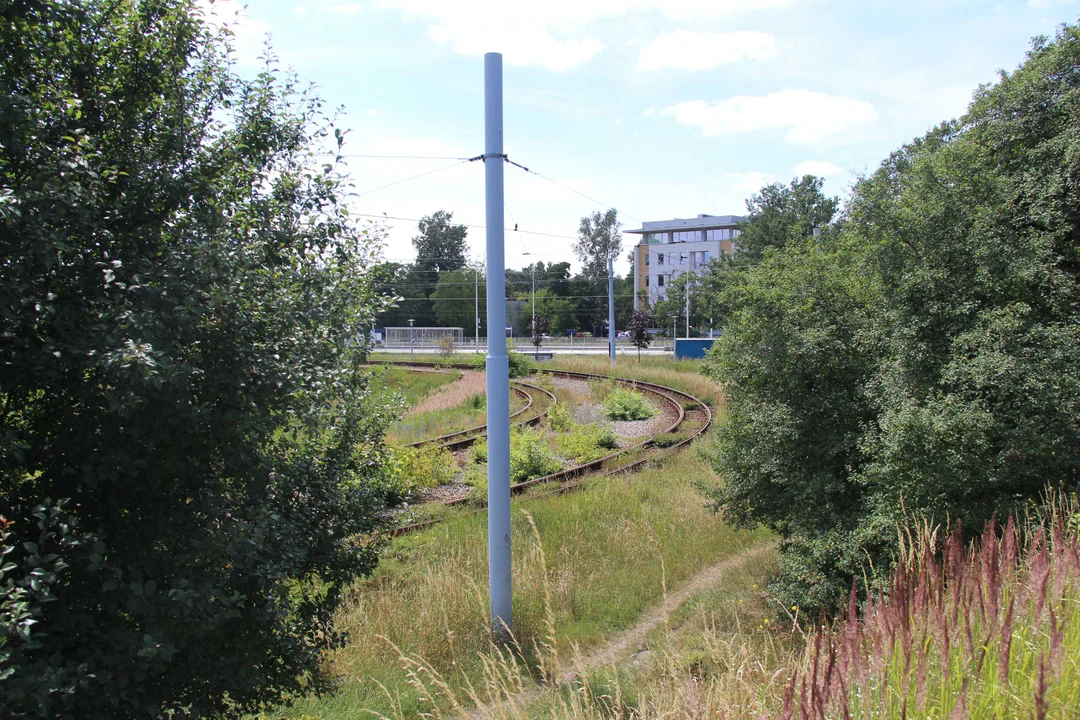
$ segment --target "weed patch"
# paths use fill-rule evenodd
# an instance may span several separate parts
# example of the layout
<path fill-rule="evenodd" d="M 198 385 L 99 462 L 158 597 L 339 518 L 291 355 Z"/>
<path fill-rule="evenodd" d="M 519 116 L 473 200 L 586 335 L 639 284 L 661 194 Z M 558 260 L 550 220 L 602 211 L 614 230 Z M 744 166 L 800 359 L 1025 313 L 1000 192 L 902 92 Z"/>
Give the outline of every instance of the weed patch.
<path fill-rule="evenodd" d="M 604 414 L 608 419 L 620 421 L 646 420 L 656 415 L 657 411 L 640 392 L 621 386 L 609 392 L 603 401 Z"/>

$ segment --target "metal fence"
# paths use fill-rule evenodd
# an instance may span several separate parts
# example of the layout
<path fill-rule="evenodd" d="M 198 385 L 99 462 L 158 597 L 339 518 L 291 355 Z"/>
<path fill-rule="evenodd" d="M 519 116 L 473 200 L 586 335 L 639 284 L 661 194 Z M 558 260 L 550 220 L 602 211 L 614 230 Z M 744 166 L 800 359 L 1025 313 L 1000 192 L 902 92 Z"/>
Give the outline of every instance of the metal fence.
<path fill-rule="evenodd" d="M 417 350 L 426 349 L 436 349 L 440 347 L 439 342 L 448 337 L 456 347 L 461 345 L 464 334 L 463 328 L 459 327 L 387 327 L 384 341 L 385 347 L 412 347 Z"/>

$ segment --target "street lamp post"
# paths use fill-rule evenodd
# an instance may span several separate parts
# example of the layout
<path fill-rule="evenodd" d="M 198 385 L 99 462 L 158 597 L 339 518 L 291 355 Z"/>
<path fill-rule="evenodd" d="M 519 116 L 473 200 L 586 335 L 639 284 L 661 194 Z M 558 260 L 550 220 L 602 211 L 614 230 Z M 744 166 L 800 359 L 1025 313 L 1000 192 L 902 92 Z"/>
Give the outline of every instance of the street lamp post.
<path fill-rule="evenodd" d="M 410 327 L 410 359 L 414 358 L 414 334 L 413 327 L 415 320 L 413 319 L 407 319 Z"/>

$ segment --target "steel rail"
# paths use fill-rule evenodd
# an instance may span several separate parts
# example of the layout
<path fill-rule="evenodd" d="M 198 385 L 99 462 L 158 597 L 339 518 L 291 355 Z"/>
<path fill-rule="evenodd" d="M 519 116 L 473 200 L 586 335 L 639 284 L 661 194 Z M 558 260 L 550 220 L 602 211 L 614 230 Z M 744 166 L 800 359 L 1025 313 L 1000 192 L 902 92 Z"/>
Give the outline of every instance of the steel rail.
<path fill-rule="evenodd" d="M 546 492 L 531 494 L 521 500 L 529 500 L 567 492 L 582 487 L 587 480 L 607 477 L 640 469 L 650 462 L 673 453 L 679 449 L 688 445 L 707 431 L 712 424 L 713 414 L 708 404 L 688 393 L 669 387 L 645 381 L 572 371 L 545 370 L 538 373 L 589 380 L 612 380 L 642 388 L 662 397 L 677 407 L 678 420 L 664 432 L 673 432 L 686 421 L 685 402 L 697 405 L 689 412 L 701 412 L 704 417 L 701 425 L 685 438 L 660 452 L 599 474 L 585 476 L 592 470 L 602 467 L 603 463 L 636 450 L 653 446 L 656 436 L 651 437 L 630 447 L 624 448 L 603 458 L 539 478 L 512 485 L 511 494 L 520 494 L 528 489 L 545 483 L 558 482 L 558 486 Z M 388 533 L 395 537 L 423 529 L 442 521 L 436 518 L 395 528 Z M 463 505 L 470 498 L 463 498 L 442 503 L 447 506 Z"/>

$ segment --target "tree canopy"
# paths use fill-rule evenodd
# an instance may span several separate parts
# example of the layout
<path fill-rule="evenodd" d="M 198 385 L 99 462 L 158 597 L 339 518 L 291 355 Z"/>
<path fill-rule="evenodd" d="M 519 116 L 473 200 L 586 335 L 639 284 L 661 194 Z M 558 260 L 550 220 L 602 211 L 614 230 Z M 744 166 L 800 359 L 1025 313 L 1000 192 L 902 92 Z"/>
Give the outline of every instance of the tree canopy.
<path fill-rule="evenodd" d="M 748 221 L 740 226 L 740 235 L 737 241 L 740 259 L 746 261 L 758 261 L 768 248 L 782 248 L 793 242 L 813 235 L 815 229 L 823 231 L 833 222 L 839 207 L 839 198 L 827 197 L 823 192 L 823 180 L 812 175 L 805 175 L 791 181 L 789 185 L 775 183 L 764 187 L 747 200 Z"/>
<path fill-rule="evenodd" d="M 581 218 L 577 239 L 572 247 L 583 266 L 582 275 L 587 278 L 607 278 L 607 260 L 617 258 L 622 248 L 621 223 L 618 219 L 618 211 L 612 207 L 603 213 L 598 211 Z"/>
<path fill-rule="evenodd" d="M 376 230 L 357 228 L 342 209 L 348 181 L 333 162 L 319 163 L 314 153 L 327 141 L 341 149 L 342 135 L 323 114 L 317 96 L 271 62 L 252 80 L 233 74 L 223 35 L 208 29 L 189 0 L 107 3 L 55 1 L 7 4 L 0 32 L 0 472 L 0 713 L 6 717 L 150 718 L 176 713 L 196 717 L 240 716 L 331 685 L 323 653 L 342 641 L 331 622 L 346 585 L 375 566 L 377 544 L 360 539 L 377 526 L 383 507 L 381 438 L 388 411 L 369 400 L 361 339 L 380 305 L 368 271 L 382 239 Z"/>
<path fill-rule="evenodd" d="M 720 301 L 731 313 L 706 365 L 726 385 L 729 402 L 713 460 L 724 481 L 712 493 L 718 508 L 737 522 L 769 525 L 783 536 L 783 573 L 776 587 L 803 609 L 840 606 L 853 582 L 884 577 L 895 555 L 897 526 L 914 521 L 961 522 L 971 533 L 996 513 L 1019 512 L 1048 488 L 1074 492 L 1080 483 L 1080 303 L 1080 170 L 1080 30 L 1067 25 L 1053 41 L 1037 38 L 1023 66 L 978 91 L 967 113 L 898 149 L 871 175 L 857 182 L 843 219 L 830 230 L 828 242 L 816 242 L 805 230 L 818 221 L 796 206 L 778 213 L 772 226 L 789 228 L 785 246 L 764 254 L 758 266 L 727 273 Z"/>
<path fill-rule="evenodd" d="M 482 272 L 476 268 L 465 268 L 439 274 L 435 291 L 430 295 L 434 312 L 440 326 L 464 328 L 466 337 L 474 334 L 474 322 L 479 318 L 482 332 L 486 332 L 485 314 L 486 310 L 486 281 Z M 480 297 L 477 304 L 477 293 Z"/>
<path fill-rule="evenodd" d="M 430 276 L 434 273 L 457 270 L 467 265 L 467 229 L 465 225 L 452 223 L 453 211 L 438 210 L 431 215 L 423 217 L 418 223 L 419 235 L 413 238 L 412 243 L 417 253 L 415 269 L 421 273 Z"/>

